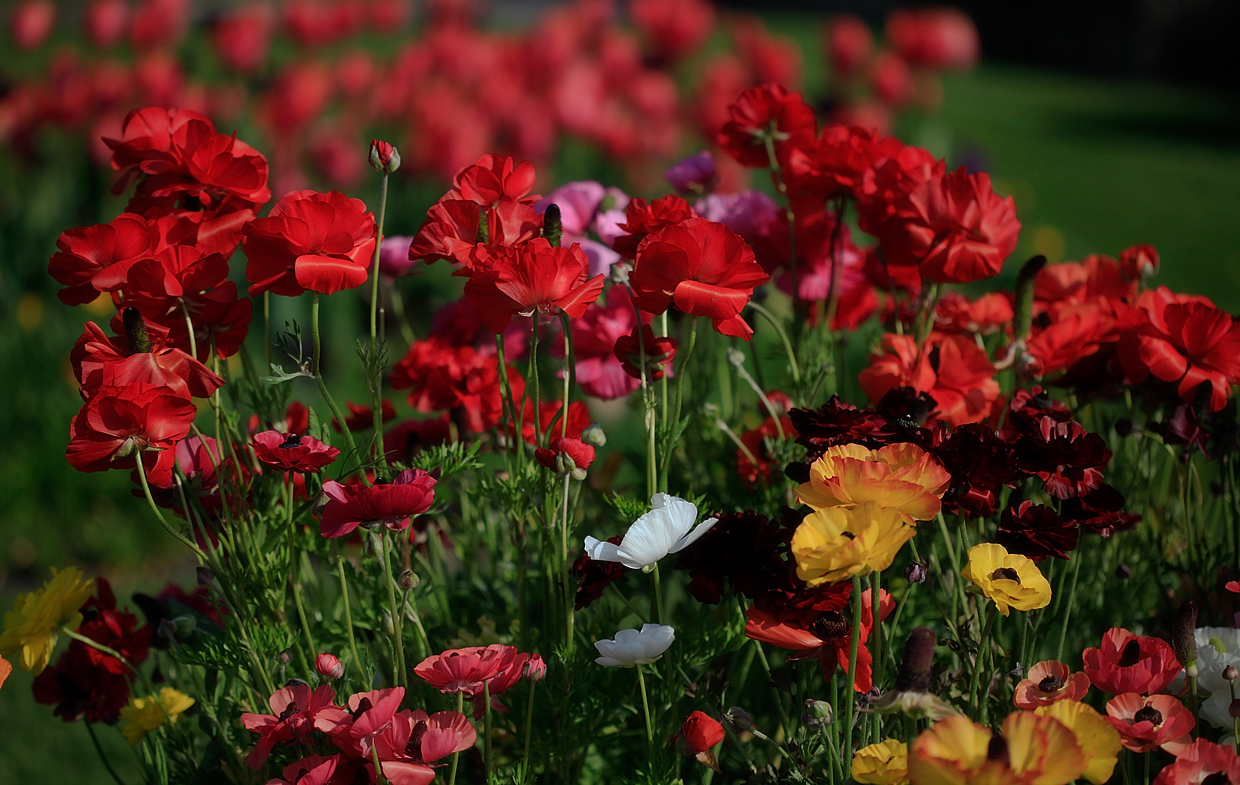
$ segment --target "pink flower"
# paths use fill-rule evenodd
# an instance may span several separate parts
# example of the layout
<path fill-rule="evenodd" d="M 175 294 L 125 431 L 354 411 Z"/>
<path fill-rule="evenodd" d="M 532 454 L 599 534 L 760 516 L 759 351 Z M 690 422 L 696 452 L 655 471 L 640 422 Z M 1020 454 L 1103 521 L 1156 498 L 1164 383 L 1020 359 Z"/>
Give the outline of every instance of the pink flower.
<path fill-rule="evenodd" d="M 1060 662 L 1051 660 L 1037 663 L 1030 670 L 1027 677 L 1017 685 L 1014 696 L 1014 702 L 1017 708 L 1029 711 L 1063 700 L 1081 701 L 1089 689 L 1090 684 L 1088 676 L 1082 672 L 1071 673 L 1069 667 Z"/>
<path fill-rule="evenodd" d="M 241 720 L 246 729 L 260 734 L 260 739 L 246 759 L 248 765 L 256 769 L 262 767 L 275 744 L 289 741 L 310 744 L 312 740 L 311 732 L 315 730 L 326 731 L 348 717 L 344 711 L 333 705 L 335 694 L 332 686 L 324 685 L 311 692 L 310 686 L 303 683 L 291 685 L 277 691 L 269 698 L 269 706 L 274 714 L 266 715 L 242 713 Z"/>
<path fill-rule="evenodd" d="M 284 434 L 273 429 L 254 435 L 252 447 L 257 458 L 264 463 L 288 471 L 315 473 L 333 462 L 340 453 L 339 449 L 326 445 L 314 438 L 295 434 Z"/>
<path fill-rule="evenodd" d="M 470 647 L 442 652 L 427 658 L 415 668 L 416 675 L 444 693 L 462 693 L 472 700 L 475 720 L 481 716 L 485 708 L 484 695 L 488 690 L 492 698 L 492 708 L 507 711 L 494 698 L 514 685 L 521 677 L 523 670 L 531 655 L 519 652 L 515 647 L 495 644 L 485 647 Z"/>
<path fill-rule="evenodd" d="M 355 481 L 346 486 L 336 481 L 328 481 L 323 484 L 323 493 L 327 500 L 320 522 L 322 535 L 331 538 L 346 536 L 359 526 L 381 524 L 392 531 L 402 531 L 408 526 L 411 516 L 426 512 L 434 502 L 434 487 L 437 481 L 424 470 L 410 469 L 401 472 L 390 484 L 377 479 L 371 487 Z"/>

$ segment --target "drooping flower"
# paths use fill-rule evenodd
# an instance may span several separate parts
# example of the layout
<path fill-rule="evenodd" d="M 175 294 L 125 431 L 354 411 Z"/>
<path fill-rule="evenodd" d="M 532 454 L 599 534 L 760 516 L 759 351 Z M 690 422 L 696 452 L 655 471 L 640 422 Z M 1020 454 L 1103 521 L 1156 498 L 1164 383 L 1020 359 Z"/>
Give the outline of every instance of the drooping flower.
<path fill-rule="evenodd" d="M 1181 751 L 1174 762 L 1161 770 L 1152 785 L 1240 785 L 1240 759 L 1233 746 L 1216 744 L 1203 739 L 1198 739 Z"/>
<path fill-rule="evenodd" d="M 911 782 L 941 785 L 988 785 L 993 782 L 1008 785 L 1068 785 L 1083 774 L 1088 762 L 1071 730 L 1054 718 L 1019 711 L 1011 714 L 1004 721 L 1000 735 L 960 715 L 946 718 L 918 736 L 911 747 L 909 755 L 909 774 Z"/>
<path fill-rule="evenodd" d="M 188 434 L 197 410 L 192 402 L 168 387 L 136 382 L 124 385 L 100 385 L 70 424 L 70 441 L 65 454 L 69 463 L 82 472 L 104 471 L 113 468 L 133 468 L 139 455 L 149 480 L 153 485 L 166 486 L 171 484 L 174 459 L 173 449 L 178 441 Z"/>
<path fill-rule="evenodd" d="M 1026 611 L 1047 607 L 1051 599 L 1051 588 L 1049 583 L 1030 559 L 1018 554 L 1009 554 L 1003 546 L 991 543 L 983 543 L 969 548 L 968 563 L 961 571 L 962 576 L 973 583 L 980 592 L 995 602 L 996 607 L 1002 615 L 1008 616 L 1011 608 Z"/>
<path fill-rule="evenodd" d="M 909 782 L 908 775 L 908 748 L 905 742 L 894 739 L 887 740 L 861 748 L 854 754 L 851 764 L 850 774 L 854 781 L 866 785 L 905 785 Z"/>
<path fill-rule="evenodd" d="M 288 471 L 315 473 L 333 462 L 340 453 L 339 449 L 326 445 L 314 438 L 295 434 L 285 434 L 274 430 L 270 430 L 254 435 L 252 447 L 256 457 L 263 463 Z"/>
<path fill-rule="evenodd" d="M 651 511 L 641 516 L 631 526 L 618 546 L 589 536 L 585 539 L 585 550 L 593 560 L 619 562 L 632 569 L 647 570 L 668 554 L 678 552 L 694 542 L 713 526 L 717 519 L 709 518 L 694 527 L 698 512 L 695 505 L 683 499 L 659 492 L 651 498 Z"/>
<path fill-rule="evenodd" d="M 402 531 L 408 526 L 411 516 L 426 512 L 433 505 L 436 480 L 426 471 L 419 469 L 406 469 L 390 482 L 377 482 L 369 487 L 357 481 L 345 486 L 335 480 L 323 483 L 323 494 L 327 499 L 320 522 L 322 535 L 331 538 L 345 536 L 361 525 L 380 524 L 393 531 Z"/>
<path fill-rule="evenodd" d="M 613 354 L 621 362 L 624 373 L 635 379 L 640 379 L 643 371 L 642 363 L 644 350 L 646 381 L 660 380 L 669 372 L 678 347 L 675 339 L 664 336 L 656 336 L 648 324 L 640 327 L 634 326 L 629 334 L 621 336 L 614 343 Z"/>
<path fill-rule="evenodd" d="M 1169 695 L 1155 695 L 1145 696 L 1135 693 L 1125 693 L 1109 700 L 1106 705 L 1107 719 L 1122 737 L 1123 746 L 1135 753 L 1144 753 L 1158 747 L 1172 754 L 1177 754 L 1191 742 L 1190 733 L 1196 725 L 1196 717 L 1176 698 Z"/>
<path fill-rule="evenodd" d="M 613 639 L 599 640 L 594 644 L 601 656 L 596 658 L 595 662 L 604 666 L 613 666 L 628 667 L 647 664 L 657 661 L 673 642 L 675 635 L 674 628 L 665 625 L 646 623 L 639 629 L 628 629 L 619 631 Z"/>
<path fill-rule="evenodd" d="M 1121 695 L 1126 693 L 1153 694 L 1161 692 L 1169 686 L 1181 669 L 1170 644 L 1160 638 L 1149 636 L 1138 636 L 1122 628 L 1112 628 L 1102 635 L 1100 647 L 1086 648 L 1082 654 L 1085 672 L 1094 686 L 1113 695 Z"/>
<path fill-rule="evenodd" d="M 10 655 L 20 652 L 17 662 L 22 670 L 38 674 L 46 667 L 57 641 L 59 628 L 66 626 L 75 629 L 83 622 L 79 610 L 90 597 L 94 589 L 93 581 L 84 578 L 83 573 L 75 567 L 60 570 L 52 567 L 52 577 L 43 587 L 33 592 L 19 594 L 12 609 L 5 614 L 3 632 L 0 636 L 0 655 Z"/>
<path fill-rule="evenodd" d="M 1120 734 L 1108 724 L 1108 720 L 1091 707 L 1076 700 L 1064 700 L 1037 708 L 1035 713 L 1041 716 L 1049 716 L 1059 721 L 1072 731 L 1078 744 L 1086 758 L 1086 768 L 1081 776 L 1095 785 L 1101 785 L 1109 781 L 1116 765 L 1121 747 Z"/>
<path fill-rule="evenodd" d="M 548 447 L 535 449 L 535 458 L 541 465 L 562 475 L 570 475 L 579 480 L 584 479 L 585 471 L 594 462 L 595 450 L 593 446 L 586 444 L 577 438 L 555 436 L 549 441 Z"/>
<path fill-rule="evenodd" d="M 1081 701 L 1088 691 L 1090 684 L 1088 676 L 1083 672 L 1072 672 L 1068 666 L 1060 662 L 1052 660 L 1040 662 L 1031 667 L 1026 678 L 1019 682 L 1015 690 L 1014 701 L 1017 708 L 1030 711 L 1061 701 Z"/>
<path fill-rule="evenodd" d="M 121 731 L 130 745 L 136 745 L 149 733 L 169 722 L 176 723 L 182 714 L 196 703 L 194 699 L 170 687 L 163 687 L 157 696 L 133 699 L 128 706 L 121 710 Z"/>

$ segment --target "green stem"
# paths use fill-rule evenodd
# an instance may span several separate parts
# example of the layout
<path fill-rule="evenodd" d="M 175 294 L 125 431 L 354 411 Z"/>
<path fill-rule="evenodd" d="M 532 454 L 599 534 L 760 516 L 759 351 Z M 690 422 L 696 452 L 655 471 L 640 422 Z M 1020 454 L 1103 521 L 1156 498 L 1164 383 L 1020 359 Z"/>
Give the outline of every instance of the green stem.
<path fill-rule="evenodd" d="M 992 604 L 988 611 L 988 615 L 980 634 L 978 650 L 970 680 L 969 697 L 969 703 L 971 711 L 977 712 L 979 704 L 978 692 L 981 674 L 984 669 L 984 657 L 990 646 L 990 635 L 995 619 L 998 614 L 997 607 Z"/>
<path fill-rule="evenodd" d="M 385 574 L 385 581 L 389 605 L 393 621 L 393 652 L 396 659 L 393 676 L 394 681 L 397 686 L 402 686 L 407 683 L 406 674 L 406 667 L 402 637 L 403 625 L 403 614 L 397 606 L 395 592 L 395 580 L 392 575 L 386 532 L 380 535 L 380 548 Z"/>
<path fill-rule="evenodd" d="M 375 245 L 371 274 L 372 280 L 369 319 L 371 360 L 374 364 L 374 377 L 369 380 L 371 389 L 373 426 L 373 439 L 376 463 L 382 470 L 386 470 L 386 455 L 383 444 L 382 391 L 382 367 L 379 361 L 378 312 L 378 299 L 380 274 L 379 269 L 388 190 L 389 172 L 383 171 L 381 181 L 381 187 L 379 213 L 376 225 Z M 342 429 L 347 429 L 346 425 L 341 421 Z"/>
<path fill-rule="evenodd" d="M 782 326 L 773 314 L 766 307 L 751 299 L 747 305 L 761 315 L 772 325 L 782 342 L 789 362 L 794 381 L 799 384 L 800 380 L 800 370 L 790 340 Z"/>
<path fill-rule="evenodd" d="M 650 768 L 653 772 L 653 728 L 649 706 L 647 690 L 644 677 L 643 666 L 639 664 L 636 667 L 637 672 L 645 722 L 647 754 L 647 761 Z"/>
<path fill-rule="evenodd" d="M 676 373 L 676 400 L 670 427 L 677 428 L 680 421 L 687 368 L 696 343 L 698 331 L 699 319 L 694 317 L 691 325 L 688 342 L 684 352 L 679 354 Z M 668 443 L 665 447 L 661 465 L 661 487 L 666 493 L 672 446 L 670 439 L 671 431 L 668 432 Z"/>
<path fill-rule="evenodd" d="M 166 519 L 155 502 L 147 479 L 140 453 L 135 456 L 136 472 L 145 497 L 151 509 L 164 529 L 192 551 L 201 560 L 205 560 L 206 556 L 200 548 L 195 543 L 173 527 Z"/>
<path fill-rule="evenodd" d="M 460 755 L 460 751 L 453 753 L 450 768 L 448 785 L 455 785 Z M 457 699 L 456 710 L 458 714 L 463 713 L 463 692 L 459 691 L 456 693 Z"/>
<path fill-rule="evenodd" d="M 568 558 L 569 514 L 569 495 L 571 476 L 566 473 L 563 480 L 562 510 L 560 532 L 560 571 L 562 576 L 565 608 L 566 640 L 566 658 L 571 659 L 574 646 L 575 600 L 575 592 L 573 586 L 574 578 Z"/>
<path fill-rule="evenodd" d="M 528 775 L 530 743 L 532 736 L 531 731 L 533 715 L 536 682 L 530 681 L 527 702 L 525 721 L 524 742 L 521 771 L 521 778 L 523 783 Z"/>
<path fill-rule="evenodd" d="M 370 686 L 362 668 L 362 664 L 355 641 L 347 581 L 344 569 L 344 562 L 342 554 L 338 548 L 336 554 L 336 565 L 344 604 L 345 620 L 349 643 L 355 669 L 364 687 Z"/>
<path fill-rule="evenodd" d="M 90 738 L 99 758 L 105 769 L 117 785 L 126 785 L 111 764 L 96 735 L 93 729 L 93 723 L 86 721 L 85 725 Z"/>
<path fill-rule="evenodd" d="M 662 596 L 660 574 L 658 565 L 656 562 L 651 570 L 654 586 L 652 602 L 652 612 L 654 615 L 654 623 L 663 625 L 665 617 Z"/>
<path fill-rule="evenodd" d="M 843 755 L 851 759 L 854 729 L 856 718 L 856 678 L 863 608 L 862 584 L 859 576 L 853 575 L 852 582 L 853 616 L 850 637 L 850 655 L 845 694 L 846 698 L 846 735 L 843 741 Z"/>
<path fill-rule="evenodd" d="M 540 403 L 540 384 L 537 361 L 539 338 L 539 323 L 538 314 L 536 310 L 532 318 L 532 336 L 530 346 L 530 354 L 528 376 L 529 385 L 532 391 L 533 411 L 533 424 L 536 446 L 543 446 L 543 435 L 541 431 Z M 519 434 L 517 438 L 523 438 L 523 434 Z M 566 418 L 567 412 L 563 412 Z"/>
<path fill-rule="evenodd" d="M 485 779 L 488 785 L 492 782 L 493 774 L 492 735 L 491 731 L 492 721 L 492 712 L 489 685 L 489 681 L 484 681 L 484 699 L 485 703 L 484 714 L 484 753 Z"/>
<path fill-rule="evenodd" d="M 286 472 L 284 486 L 284 501 L 287 511 L 288 540 L 287 545 L 290 563 L 289 580 L 300 625 L 308 647 L 307 654 L 313 659 L 316 655 L 316 648 L 311 633 L 301 596 L 300 573 L 300 555 L 295 546 L 295 519 L 293 501 L 293 480 L 291 472 Z M 303 667 L 309 674 L 309 663 L 303 663 Z"/>
<path fill-rule="evenodd" d="M 315 292 L 312 299 L 311 314 L 312 339 L 313 345 L 312 372 L 320 392 L 337 422 L 341 423 L 341 431 L 350 452 L 356 451 L 356 446 L 351 432 L 345 423 L 345 419 L 331 395 L 321 372 L 321 337 L 319 319 L 320 302 L 321 296 L 320 292 Z"/>
<path fill-rule="evenodd" d="M 1066 636 L 1073 606 L 1082 558 L 1081 552 L 1078 550 L 1074 564 L 1066 602 L 1064 616 L 1062 622 L 1056 659 L 1062 661 Z"/>

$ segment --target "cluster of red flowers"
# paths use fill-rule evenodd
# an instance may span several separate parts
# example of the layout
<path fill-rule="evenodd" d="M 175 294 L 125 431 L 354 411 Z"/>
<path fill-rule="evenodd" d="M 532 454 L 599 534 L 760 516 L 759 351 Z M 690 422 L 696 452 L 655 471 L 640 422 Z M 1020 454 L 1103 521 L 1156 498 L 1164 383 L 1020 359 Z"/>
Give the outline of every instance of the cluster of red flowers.
<path fill-rule="evenodd" d="M 192 0 L 92 0 L 86 7 L 82 30 L 95 55 L 58 50 L 44 76 L 20 81 L 0 102 L 4 141 L 29 154 L 43 127 L 84 130 L 89 138 L 116 135 L 127 107 L 146 104 L 189 107 L 225 122 L 253 115 L 269 139 L 279 192 L 305 189 L 307 163 L 336 188 L 355 187 L 364 175 L 364 163 L 350 153 L 375 125 L 405 129 L 406 171 L 446 178 L 487 151 L 498 150 L 536 161 L 549 161 L 564 134 L 589 141 L 641 179 L 650 179 L 649 162 L 669 158 L 695 131 L 711 137 L 726 120 L 726 108 L 742 89 L 762 82 L 799 83 L 802 54 L 791 41 L 772 34 L 756 16 L 729 15 L 720 19 L 707 0 L 629 0 L 624 25 L 614 3 L 584 0 L 551 10 L 521 34 L 489 32 L 479 24 L 480 4 L 450 0 L 430 2 L 416 36 L 408 35 L 414 5 L 406 0 L 288 0 L 282 3 L 250 2 L 212 11 L 206 32 L 215 66 L 233 77 L 225 82 L 203 79 L 178 52 L 192 27 Z M 972 66 L 977 56 L 977 35 L 970 21 L 960 14 L 897 12 L 888 19 L 889 50 L 875 51 L 869 27 L 855 17 L 841 17 L 829 26 L 822 40 L 838 78 L 832 100 L 840 119 L 888 128 L 893 112 L 914 103 L 925 111 L 940 101 L 937 70 Z M 13 8 L 11 34 L 23 52 L 44 45 L 56 23 L 55 7 L 50 0 L 24 0 Z M 396 55 L 385 62 L 358 39 L 402 36 Z M 727 50 L 704 54 L 705 44 L 718 29 L 731 41 Z M 284 59 L 280 39 L 288 40 L 298 56 Z M 92 145 L 101 161 L 107 151 Z"/>

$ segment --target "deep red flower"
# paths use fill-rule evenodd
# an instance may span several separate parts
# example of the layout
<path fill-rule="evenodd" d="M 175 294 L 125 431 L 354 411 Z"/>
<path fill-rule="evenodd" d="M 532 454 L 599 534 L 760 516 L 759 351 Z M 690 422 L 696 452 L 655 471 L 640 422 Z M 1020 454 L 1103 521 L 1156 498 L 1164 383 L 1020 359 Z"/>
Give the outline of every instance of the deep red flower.
<path fill-rule="evenodd" d="M 910 145 L 902 146 L 892 137 L 885 137 L 880 150 L 870 167 L 863 173 L 861 185 L 857 193 L 858 226 L 864 231 L 875 236 L 883 236 L 887 222 L 895 216 L 897 205 L 922 185 L 945 174 L 945 163 L 923 148 Z"/>
<path fill-rule="evenodd" d="M 680 552 L 675 569 L 688 571 L 692 577 L 687 589 L 700 603 L 718 604 L 722 599 L 726 582 L 734 592 L 746 596 L 763 607 L 780 608 L 791 595 L 808 595 L 803 583 L 795 578 L 795 564 L 790 557 L 790 538 L 801 518 L 786 507 L 782 516 L 773 520 L 752 510 L 720 514 L 717 521 L 693 546 Z M 835 602 L 828 602 L 823 610 L 838 610 L 845 606 L 847 591 Z"/>
<path fill-rule="evenodd" d="M 958 292 L 947 292 L 940 298 L 935 310 L 934 325 L 935 331 L 953 333 L 958 332 L 987 335 L 995 333 L 1014 318 L 1014 311 L 1011 294 L 1001 292 L 992 292 L 971 300 Z"/>
<path fill-rule="evenodd" d="M 267 218 L 255 219 L 244 228 L 246 253 L 249 260 L 246 271 L 251 296 L 267 291 L 284 296 L 297 296 L 308 290 L 328 294 L 361 286 L 366 281 L 375 246 L 375 222 L 361 201 L 337 192 L 298 191 L 287 194 L 273 207 Z"/>
<path fill-rule="evenodd" d="M 572 318 L 580 318 L 588 306 L 596 301 L 604 286 L 604 275 L 588 278 L 589 260 L 576 242 L 570 248 L 554 247 L 545 239 L 538 238 L 514 247 L 499 247 L 492 250 L 485 264 L 480 263 L 468 270 L 469 279 L 465 285 L 465 294 L 478 311 L 484 323 L 495 333 L 502 333 L 514 315 L 529 316 L 535 313 L 553 314 L 562 312 Z"/>
<path fill-rule="evenodd" d="M 694 710 L 685 721 L 674 738 L 679 742 L 679 746 L 684 754 L 696 756 L 699 761 L 713 769 L 720 770 L 712 748 L 721 742 L 726 735 L 721 723 L 703 712 Z"/>
<path fill-rule="evenodd" d="M 534 184 L 536 173 L 533 165 L 526 160 L 517 165 L 512 157 L 488 154 L 481 157 L 476 164 L 464 168 L 453 178 L 453 186 L 443 198 L 471 201 L 479 205 L 494 207 L 506 200 L 528 205 L 538 201 L 539 196 L 530 194 Z"/>
<path fill-rule="evenodd" d="M 637 318 L 627 288 L 622 286 L 612 286 L 607 292 L 605 305 L 591 304 L 581 317 L 571 322 L 576 382 L 586 395 L 604 400 L 609 400 L 626 396 L 640 386 L 637 377 L 632 375 L 624 357 L 618 356 L 615 351 L 617 343 L 631 336 Z M 643 321 L 649 323 L 649 315 L 642 315 Z M 665 339 L 674 346 L 674 339 Z"/>
<path fill-rule="evenodd" d="M 576 580 L 576 587 L 574 607 L 578 611 L 585 608 L 601 597 L 607 586 L 616 581 L 624 578 L 630 572 L 621 562 L 608 562 L 591 559 L 588 553 L 582 552 L 570 567 Z M 618 545 L 622 540 L 624 535 L 616 535 L 605 542 Z M 694 550 L 686 549 L 682 554 Z"/>
<path fill-rule="evenodd" d="M 192 403 L 169 387 L 135 382 L 123 386 L 101 385 L 71 422 L 70 441 L 65 455 L 72 466 L 83 472 L 103 471 L 112 468 L 134 468 L 136 455 L 140 454 L 147 477 L 152 484 L 165 485 L 171 482 L 174 457 L 172 447 L 188 434 L 197 410 Z"/>
<path fill-rule="evenodd" d="M 639 249 L 635 266 L 630 278 L 634 293 L 634 301 L 641 310 L 656 314 L 665 312 L 671 305 L 688 314 L 710 318 L 719 333 L 748 340 L 753 331 L 740 315 L 756 287 L 768 281 L 769 277 L 755 261 L 752 250 L 740 237 L 723 225 L 695 217 L 646 237 Z"/>
<path fill-rule="evenodd" d="M 124 285 L 129 267 L 137 261 L 155 253 L 162 245 L 157 227 L 142 216 L 123 212 L 109 223 L 66 230 L 57 239 L 58 252 L 50 256 L 49 274 L 65 287 L 58 292 L 59 299 L 67 305 L 80 305 L 95 300 L 100 293 L 114 291 Z"/>
<path fill-rule="evenodd" d="M 1020 228 L 1012 197 L 999 198 L 992 190 L 989 176 L 985 173 L 968 174 L 963 168 L 955 172 L 933 178 L 902 199 L 896 209 L 899 218 L 885 223 L 881 238 L 883 250 L 890 264 L 917 264 L 924 278 L 937 283 L 967 283 L 998 275 L 1004 261 L 1015 249 Z"/>
<path fill-rule="evenodd" d="M 1085 649 L 1082 655 L 1085 672 L 1094 686 L 1113 695 L 1121 695 L 1125 693 L 1154 694 L 1165 690 L 1178 674 L 1182 667 L 1176 659 L 1170 644 L 1160 638 L 1148 636 L 1137 636 L 1123 628 L 1112 628 L 1103 635 L 1100 647 Z"/>
<path fill-rule="evenodd" d="M 886 420 L 872 409 L 858 409 L 855 405 L 844 402 L 836 394 L 817 410 L 795 409 L 789 410 L 789 416 L 798 433 L 797 442 L 807 449 L 809 459 L 816 458 L 832 446 L 854 443 L 873 448 L 887 444 L 887 440 L 880 435 L 887 424 Z"/>
<path fill-rule="evenodd" d="M 595 458 L 595 448 L 583 442 L 578 438 L 556 437 L 550 439 L 547 448 L 539 448 L 535 450 L 535 459 L 543 466 L 556 472 L 571 473 L 577 470 L 584 472 L 593 462 Z"/>
<path fill-rule="evenodd" d="M 384 436 L 384 448 L 388 463 L 410 463 L 413 456 L 422 449 L 447 442 L 451 435 L 448 413 L 446 413 L 437 417 L 407 420 L 388 430 Z"/>
<path fill-rule="evenodd" d="M 808 137 L 793 143 L 789 148 L 787 169 L 784 175 L 790 198 L 797 213 L 820 209 L 825 201 L 841 196 L 857 197 L 863 188 L 865 177 L 875 162 L 898 154 L 904 145 L 894 138 L 881 138 L 872 130 L 836 124 L 824 127 L 818 138 Z"/>
<path fill-rule="evenodd" d="M 94 322 L 88 322 L 70 354 L 70 360 L 85 397 L 90 397 L 95 389 L 105 385 L 122 387 L 135 382 L 168 387 L 185 397 L 207 398 L 224 384 L 224 380 L 182 350 L 169 346 L 157 333 L 153 336 L 143 328 L 148 337 L 145 346 L 134 347 L 130 337 L 109 337 Z M 129 318 L 139 317 L 135 311 Z"/>
<path fill-rule="evenodd" d="M 351 431 L 365 430 L 374 427 L 373 412 L 371 406 L 355 404 L 351 401 L 346 401 L 346 408 L 345 425 Z M 381 416 L 383 424 L 396 418 L 395 408 L 391 401 L 384 399 L 381 404 Z M 333 429 L 339 432 L 341 428 L 339 421 L 333 417 L 332 424 Z"/>
<path fill-rule="evenodd" d="M 1158 272 L 1159 264 L 1159 256 L 1157 250 L 1151 245 L 1134 245 L 1121 252 L 1119 262 L 1124 277 L 1130 280 L 1141 281 L 1149 278 Z"/>
<path fill-rule="evenodd" d="M 714 6 L 704 0 L 686 0 L 682 2 L 667 3 L 660 0 L 634 0 L 629 6 L 629 14 L 650 49 L 656 63 L 670 63 L 698 49 L 709 36 L 715 20 Z"/>
<path fill-rule="evenodd" d="M 1176 384 L 1180 399 L 1190 404 L 1203 381 L 1212 383 L 1209 411 L 1219 411 L 1226 405 L 1232 384 L 1240 383 L 1240 325 L 1228 314 L 1203 301 L 1175 302 L 1166 297 L 1143 296 L 1133 313 L 1137 315 L 1136 324 L 1126 327 L 1118 345 L 1118 357 L 1126 375 L 1135 383 L 1141 383 L 1151 376 L 1161 381 Z"/>
<path fill-rule="evenodd" d="M 665 374 L 670 372 L 677 349 L 677 343 L 675 339 L 663 336 L 656 336 L 648 325 L 642 325 L 640 332 L 635 326 L 630 333 L 617 339 L 613 349 L 613 354 L 621 363 L 625 374 L 635 379 L 641 379 L 643 351 L 645 359 L 645 371 L 648 381 L 661 379 Z"/>
<path fill-rule="evenodd" d="M 1102 470 L 1111 460 L 1111 452 L 1100 435 L 1088 432 L 1077 422 L 1059 422 L 1051 417 L 1041 417 L 1036 433 L 1029 433 L 1015 444 L 1018 463 L 1021 469 L 1042 479 L 1047 493 L 1060 500 L 1080 496 L 1100 487 L 1102 483 Z"/>
<path fill-rule="evenodd" d="M 1142 516 L 1129 513 L 1124 510 L 1125 504 L 1124 496 L 1112 486 L 1104 483 L 1097 488 L 1080 497 L 1064 499 L 1061 503 L 1061 516 L 1080 525 L 1085 530 L 1107 538 L 1116 531 L 1130 528 L 1142 520 Z"/>
<path fill-rule="evenodd" d="M 1233 746 L 1216 744 L 1204 739 L 1198 739 L 1190 744 L 1180 752 L 1175 761 L 1161 770 L 1155 779 L 1153 785 L 1240 785 L 1240 757 L 1236 753 Z"/>
<path fill-rule="evenodd" d="M 995 540 L 1010 552 L 1024 555 L 1037 562 L 1049 557 L 1068 559 L 1068 554 L 1076 548 L 1080 528 L 1075 522 L 1066 521 L 1051 508 L 1028 501 L 1022 501 L 1018 506 L 1004 509 Z"/>
<path fill-rule="evenodd" d="M 969 337 L 962 335 L 948 335 L 929 339 L 920 354 L 913 336 L 886 334 L 882 340 L 883 353 L 872 355 L 870 366 L 859 374 L 860 387 L 872 401 L 878 401 L 890 390 L 906 386 L 918 391 L 930 393 L 938 404 L 937 417 L 948 424 L 957 425 L 984 420 L 989 416 L 999 394 L 999 384 L 994 378 L 995 370 L 984 351 Z"/>
<path fill-rule="evenodd" d="M 774 418 L 768 417 L 759 427 L 742 432 L 740 439 L 745 449 L 737 448 L 737 472 L 741 479 L 751 488 L 770 484 L 773 478 L 780 476 L 781 466 L 775 464 L 767 447 L 767 440 L 779 441 L 781 428 L 785 439 L 795 439 L 796 431 L 789 417 L 780 417 L 778 429 Z"/>
<path fill-rule="evenodd" d="M 247 756 L 246 761 L 251 768 L 261 769 L 275 745 L 291 741 L 308 745 L 314 742 L 313 730 L 326 731 L 345 718 L 345 712 L 332 704 L 336 693 L 330 685 L 323 685 L 313 690 L 306 683 L 296 683 L 278 690 L 268 699 L 272 714 L 243 713 L 240 720 L 245 728 L 261 735 L 255 747 Z"/>
<path fill-rule="evenodd" d="M 691 218 L 698 217 L 692 206 L 680 196 L 668 195 L 648 203 L 638 196 L 630 200 L 625 207 L 625 222 L 617 226 L 626 233 L 616 237 L 612 244 L 613 249 L 624 259 L 631 260 L 635 259 L 638 247 L 647 236 Z"/>
<path fill-rule="evenodd" d="M 1178 699 L 1170 695 L 1157 695 L 1143 696 L 1137 693 L 1125 693 L 1112 698 L 1106 705 L 1107 715 L 1105 719 L 1119 732 L 1123 746 L 1134 753 L 1146 753 L 1158 747 L 1174 755 L 1187 747 L 1192 740 L 1189 734 L 1196 725 L 1196 718 Z"/>
<path fill-rule="evenodd" d="M 987 424 L 971 423 L 957 428 L 931 450 L 934 456 L 952 476 L 951 483 L 942 499 L 945 512 L 958 511 L 980 517 L 990 516 L 997 512 L 999 495 L 1003 486 L 1014 487 L 1023 474 L 1016 466 L 1015 456 L 1010 446 L 1003 442 Z"/>
<path fill-rule="evenodd" d="M 324 444 L 318 440 L 308 436 L 293 434 L 284 434 L 272 429 L 255 435 L 251 447 L 255 455 L 261 462 L 286 471 L 294 471 L 308 473 L 316 473 L 333 462 L 340 453 L 339 449 Z"/>
<path fill-rule="evenodd" d="M 395 364 L 388 383 L 396 390 L 409 389 L 408 403 L 422 413 L 449 412 L 470 432 L 481 433 L 495 427 L 500 421 L 503 410 L 497 358 L 495 354 L 484 354 L 469 346 L 456 346 L 434 336 L 412 344 L 406 356 Z M 520 400 L 525 384 L 516 369 L 510 366 L 506 370 L 515 400 Z"/>
<path fill-rule="evenodd" d="M 541 229 L 542 217 L 531 206 L 515 201 L 502 202 L 494 208 L 485 208 L 472 201 L 461 199 L 443 199 L 428 210 L 427 217 L 411 243 L 409 250 L 409 260 L 423 260 L 430 264 L 441 258 L 449 258 L 461 264 L 469 264 L 471 254 L 478 243 L 493 247 L 518 245 L 536 237 Z"/>
<path fill-rule="evenodd" d="M 324 482 L 322 492 L 327 498 L 320 521 L 322 536 L 333 538 L 347 535 L 359 526 L 382 525 L 393 531 L 402 531 L 409 525 L 410 517 L 426 512 L 433 505 L 436 480 L 425 471 L 418 469 L 407 469 L 398 474 L 390 483 L 378 481 L 370 487 L 356 480 L 347 486 L 335 481 Z"/>
<path fill-rule="evenodd" d="M 791 140 L 813 136 L 816 132 L 816 119 L 812 108 L 805 103 L 800 93 L 790 93 L 780 85 L 767 84 L 746 89 L 728 109 L 729 119 L 714 138 L 720 147 L 743 166 L 751 168 L 768 168 L 771 164 L 765 140 L 769 138 L 773 142 L 777 163 L 785 163 Z"/>

